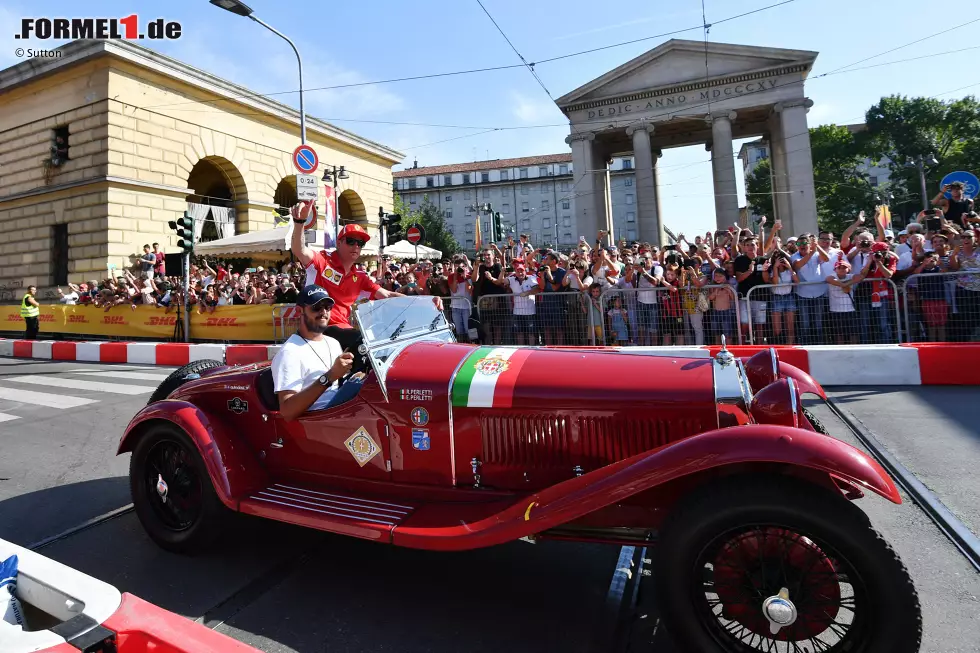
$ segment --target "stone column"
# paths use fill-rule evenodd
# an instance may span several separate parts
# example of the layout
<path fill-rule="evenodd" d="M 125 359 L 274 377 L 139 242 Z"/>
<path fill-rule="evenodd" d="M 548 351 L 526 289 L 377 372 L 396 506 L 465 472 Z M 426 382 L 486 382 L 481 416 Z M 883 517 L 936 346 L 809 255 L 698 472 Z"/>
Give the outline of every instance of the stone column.
<path fill-rule="evenodd" d="M 812 159 L 806 114 L 807 110 L 813 104 L 810 99 L 802 99 L 779 103 L 773 108 L 779 116 L 787 176 L 787 202 L 792 226 L 797 233 L 805 231 L 816 233 L 818 229 Z"/>
<path fill-rule="evenodd" d="M 638 239 L 649 239 L 651 243 L 660 244 L 660 217 L 657 200 L 655 159 L 651 147 L 651 135 L 654 131 L 654 125 L 644 121 L 626 127 L 626 132 L 632 139 L 635 164 L 634 187 L 636 203 Z"/>
<path fill-rule="evenodd" d="M 661 202 L 659 192 L 659 160 L 662 156 L 662 150 L 656 147 L 653 151 L 653 187 L 655 194 L 655 200 L 656 214 L 658 217 L 656 230 L 647 237 L 651 243 L 660 246 L 667 244 L 667 242 L 663 228 L 663 224 L 660 218 L 663 215 L 661 207 Z"/>
<path fill-rule="evenodd" d="M 781 219 L 783 226 L 782 233 L 784 238 L 788 235 L 798 235 L 789 210 L 788 197 L 786 192 L 788 179 L 785 159 L 786 145 L 784 141 L 779 116 L 774 110 L 769 119 L 770 131 L 769 146 L 773 196 L 774 216 L 769 216 L 769 227 L 777 219 Z"/>
<path fill-rule="evenodd" d="M 592 243 L 598 230 L 605 224 L 605 175 L 597 172 L 601 166 L 597 164 L 598 155 L 594 146 L 595 134 L 591 132 L 579 132 L 566 137 L 565 141 L 572 147 L 574 188 L 573 199 L 575 206 L 575 223 L 579 235 L 585 236 L 587 242 Z"/>
<path fill-rule="evenodd" d="M 732 111 L 711 114 L 712 132 L 711 156 L 714 187 L 717 229 L 724 229 L 736 222 L 739 217 L 739 212 L 735 172 L 731 121 L 735 119 L 736 113 Z"/>

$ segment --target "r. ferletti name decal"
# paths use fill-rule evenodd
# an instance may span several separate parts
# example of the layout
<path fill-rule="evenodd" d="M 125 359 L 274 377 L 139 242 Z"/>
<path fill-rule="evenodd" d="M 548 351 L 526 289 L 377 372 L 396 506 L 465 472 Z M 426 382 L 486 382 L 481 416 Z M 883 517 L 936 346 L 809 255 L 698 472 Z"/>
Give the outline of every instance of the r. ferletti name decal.
<path fill-rule="evenodd" d="M 136 13 L 122 18 L 21 18 L 20 32 L 14 34 L 14 39 L 63 40 L 94 39 L 113 40 L 136 40 L 140 39 L 163 40 L 173 40 L 181 38 L 182 26 L 178 21 L 168 21 L 163 18 L 158 18 L 142 23 Z"/>

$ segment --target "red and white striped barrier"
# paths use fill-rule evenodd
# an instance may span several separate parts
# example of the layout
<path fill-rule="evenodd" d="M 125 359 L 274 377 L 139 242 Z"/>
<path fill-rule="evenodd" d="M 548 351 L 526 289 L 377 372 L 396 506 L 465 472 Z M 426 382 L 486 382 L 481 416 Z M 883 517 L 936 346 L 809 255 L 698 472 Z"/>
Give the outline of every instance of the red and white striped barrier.
<path fill-rule="evenodd" d="M 818 382 L 826 386 L 955 385 L 980 385 L 980 344 L 940 343 L 844 346 L 776 346 L 780 359 L 807 372 Z M 30 341 L 0 339 L 0 357 L 11 357 L 50 360 L 178 366 L 202 359 L 222 360 L 228 364 L 247 364 L 271 360 L 279 350 L 279 345 L 246 344 L 238 345 L 205 344 Z M 698 347 L 637 347 L 607 348 L 633 355 L 708 357 L 717 353 L 719 346 Z M 729 347 L 736 356 L 748 357 L 769 347 L 744 345 Z"/>

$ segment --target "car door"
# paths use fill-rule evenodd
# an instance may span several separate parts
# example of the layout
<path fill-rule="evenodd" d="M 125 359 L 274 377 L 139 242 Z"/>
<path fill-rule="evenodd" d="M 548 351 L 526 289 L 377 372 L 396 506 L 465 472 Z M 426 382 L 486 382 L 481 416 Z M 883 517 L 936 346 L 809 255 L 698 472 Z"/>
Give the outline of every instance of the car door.
<path fill-rule="evenodd" d="M 373 480 L 388 480 L 390 476 L 390 453 L 387 423 L 370 405 L 363 395 L 370 394 L 367 387 L 358 397 L 341 405 L 326 410 L 307 413 L 297 420 L 287 421 L 280 418 L 277 425 L 278 447 L 270 447 L 266 462 L 271 474 L 281 479 L 297 472 L 324 476 L 324 483 L 330 483 L 328 477 L 348 477 Z"/>

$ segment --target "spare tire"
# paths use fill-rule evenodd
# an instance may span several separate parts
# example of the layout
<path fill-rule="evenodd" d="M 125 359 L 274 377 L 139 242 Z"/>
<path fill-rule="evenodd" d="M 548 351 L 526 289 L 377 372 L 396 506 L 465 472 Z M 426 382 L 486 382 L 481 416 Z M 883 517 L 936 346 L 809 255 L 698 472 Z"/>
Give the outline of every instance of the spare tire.
<path fill-rule="evenodd" d="M 205 370 L 224 366 L 224 362 L 208 359 L 194 361 L 181 367 L 170 374 L 158 387 L 149 398 L 147 405 L 165 399 L 175 390 L 186 382 L 189 375 L 198 374 Z"/>

